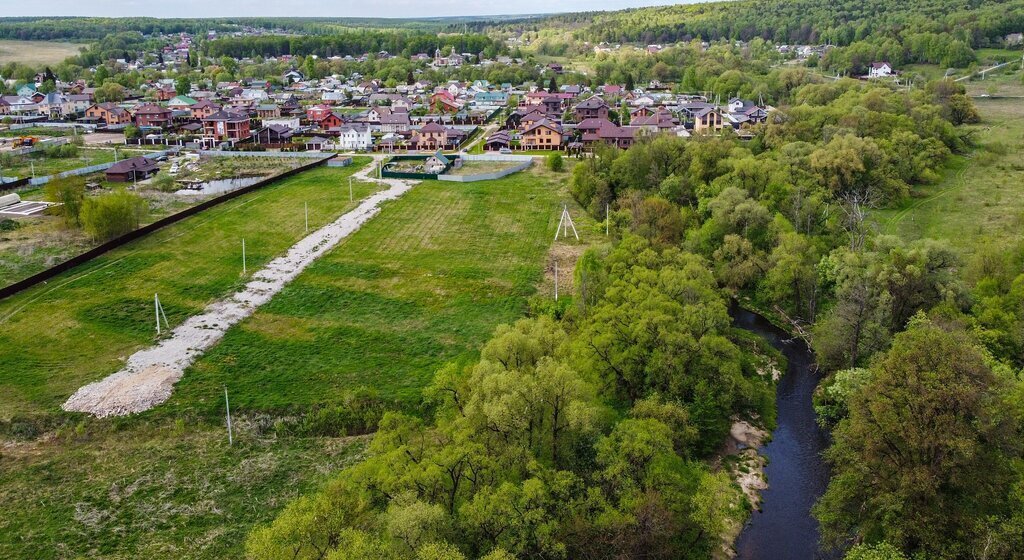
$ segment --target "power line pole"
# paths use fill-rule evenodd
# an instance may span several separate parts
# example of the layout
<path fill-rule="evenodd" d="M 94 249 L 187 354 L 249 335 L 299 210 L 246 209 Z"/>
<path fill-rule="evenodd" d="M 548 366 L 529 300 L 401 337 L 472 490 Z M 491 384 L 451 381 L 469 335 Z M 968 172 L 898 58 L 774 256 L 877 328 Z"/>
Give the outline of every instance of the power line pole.
<path fill-rule="evenodd" d="M 230 413 L 230 409 L 228 397 L 228 392 L 225 385 L 224 388 L 225 401 L 226 409 L 227 427 L 229 439 L 229 445 L 233 446 L 233 434 L 231 418 Z"/>
<path fill-rule="evenodd" d="M 169 323 L 167 319 L 161 304 L 159 300 L 158 294 L 154 293 L 154 300 L 156 324 L 156 331 L 157 335 L 161 335 L 161 317 L 165 326 L 169 329 Z"/>
<path fill-rule="evenodd" d="M 308 234 L 309 229 L 308 212 L 308 202 L 304 202 L 305 214 L 305 230 Z"/>
<path fill-rule="evenodd" d="M 246 256 L 246 247 L 244 237 L 242 240 L 242 257 L 243 271 L 243 275 L 247 275 Z"/>
<path fill-rule="evenodd" d="M 349 180 L 350 201 L 351 202 L 353 202 L 353 187 L 352 183 L 353 179 L 350 175 Z"/>
<path fill-rule="evenodd" d="M 557 259 L 554 264 L 554 293 L 555 301 L 557 301 L 559 296 L 558 291 L 558 264 Z"/>
<path fill-rule="evenodd" d="M 606 203 L 606 237 L 609 236 L 610 232 L 610 222 L 609 207 L 609 203 Z"/>

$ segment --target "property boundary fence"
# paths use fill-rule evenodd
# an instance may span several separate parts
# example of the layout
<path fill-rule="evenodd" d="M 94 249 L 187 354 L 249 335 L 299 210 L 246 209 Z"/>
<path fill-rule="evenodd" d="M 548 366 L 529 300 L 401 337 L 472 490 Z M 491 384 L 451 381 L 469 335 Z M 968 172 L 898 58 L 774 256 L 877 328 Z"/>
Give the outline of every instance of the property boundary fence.
<path fill-rule="evenodd" d="M 529 156 L 503 155 L 467 155 L 459 156 L 466 161 L 488 161 L 511 162 L 518 162 L 517 164 L 505 169 L 493 172 L 470 175 L 440 175 L 436 178 L 443 181 L 460 182 L 472 182 L 488 180 L 495 180 L 524 170 L 531 166 L 533 162 L 533 157 Z"/>
<path fill-rule="evenodd" d="M 329 153 L 323 152 L 280 152 L 258 151 L 241 151 L 219 150 L 201 150 L 197 153 L 204 156 L 227 157 L 265 157 L 288 158 L 323 158 Z"/>
<path fill-rule="evenodd" d="M 317 160 L 248 186 L 224 194 L 142 227 L 122 236 L 106 242 L 92 249 L 34 275 L 0 289 L 0 300 L 4 299 L 24 290 L 39 284 L 73 268 L 88 262 L 112 250 L 187 218 L 232 199 L 264 187 L 325 163 L 335 155 L 331 154 Z"/>
<path fill-rule="evenodd" d="M 387 178 L 417 180 L 436 180 L 439 176 L 450 171 L 451 165 L 451 161 L 440 174 L 433 174 L 405 172 L 389 171 L 388 166 L 391 162 L 406 161 L 425 161 L 432 155 L 396 155 L 391 158 L 385 163 L 381 173 L 382 177 Z M 448 156 L 453 159 L 455 156 Z"/>
<path fill-rule="evenodd" d="M 30 179 L 29 184 L 33 186 L 37 186 L 45 184 L 55 179 L 78 176 L 105 170 L 113 166 L 118 162 L 106 162 L 108 163 L 99 164 L 75 169 L 47 176 L 39 177 Z M 171 149 L 144 154 L 142 156 L 152 159 L 177 153 L 179 148 L 171 148 Z"/>

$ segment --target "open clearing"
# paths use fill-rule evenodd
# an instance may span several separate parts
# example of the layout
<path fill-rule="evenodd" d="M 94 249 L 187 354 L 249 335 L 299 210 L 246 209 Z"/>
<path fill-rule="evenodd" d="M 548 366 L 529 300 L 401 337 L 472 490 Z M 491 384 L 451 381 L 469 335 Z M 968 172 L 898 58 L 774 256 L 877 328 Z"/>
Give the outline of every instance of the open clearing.
<path fill-rule="evenodd" d="M 1024 238 L 1024 118 L 1024 86 L 1020 82 L 1020 72 L 965 84 L 972 95 L 993 94 L 1001 97 L 978 97 L 974 99 L 983 121 L 975 127 L 975 139 L 980 147 L 967 157 L 954 156 L 941 182 L 916 188 L 912 198 L 901 207 L 875 212 L 875 219 L 880 232 L 899 236 L 905 239 L 931 238 L 944 239 L 969 253 L 976 245 L 998 239 L 1007 244 Z"/>
<path fill-rule="evenodd" d="M 194 411 L 217 418 L 221 413 L 221 387 L 227 386 L 238 414 L 262 412 L 282 413 L 337 399 L 344 392 L 363 386 L 375 389 L 383 399 L 410 403 L 418 401 L 421 389 L 444 362 L 474 355 L 496 325 L 523 315 L 527 298 L 537 290 L 561 201 L 556 188 L 538 172 L 523 172 L 500 180 L 472 183 L 424 182 L 385 209 L 381 214 L 310 267 L 268 304 L 231 331 L 187 372 L 168 403 L 152 412 L 177 415 Z"/>
<path fill-rule="evenodd" d="M 522 316 L 528 295 L 549 292 L 551 245 L 562 201 L 569 201 L 562 184 L 568 176 L 536 168 L 498 181 L 467 184 L 427 182 L 415 187 L 310 267 L 257 313 L 229 330 L 224 340 L 190 368 L 167 403 L 139 416 L 100 420 L 87 418 L 32 441 L 13 440 L 0 444 L 0 558 L 145 557 L 240 558 L 245 536 L 253 525 L 270 520 L 290 499 L 311 490 L 342 466 L 359 459 L 366 438 L 275 437 L 272 413 L 303 409 L 314 403 L 331 403 L 343 391 L 371 385 L 385 397 L 418 402 L 419 390 L 443 362 L 474 354 L 498 323 Z M 243 212 L 280 237 L 302 237 L 301 213 L 290 223 L 296 201 L 308 194 L 312 221 L 315 195 L 332 196 L 349 170 L 318 169 L 232 202 L 243 208 L 217 208 L 176 225 L 173 237 L 164 231 L 135 245 L 136 250 L 74 272 L 78 281 L 49 293 L 43 288 L 0 303 L 0 320 L 19 311 L 0 327 L 0 363 L 18 363 L 15 375 L 0 379 L 0 416 L 58 414 L 56 406 L 82 383 L 115 371 L 132 350 L 153 341 L 151 286 L 157 285 L 173 327 L 207 301 L 241 286 L 235 239 L 246 225 Z M 235 423 L 235 446 L 228 447 L 223 424 L 223 387 L 228 386 Z M 571 205 L 580 235 L 590 242 L 603 240 L 603 230 Z M 561 242 L 565 267 L 578 246 Z M 264 261 L 278 252 L 264 248 L 252 255 Z M 366 196 L 373 187 L 359 184 L 356 195 Z M 24 356 L 7 348 L 27 344 Z M 282 238 L 274 247 L 286 247 L 295 241 Z"/>
<path fill-rule="evenodd" d="M 0 64 L 6 64 L 12 62 L 16 62 L 28 65 L 55 64 L 63 61 L 67 58 L 78 54 L 81 48 L 87 45 L 75 43 L 51 41 L 36 41 L 0 40 Z"/>
<path fill-rule="evenodd" d="M 35 288 L 0 302 L 0 363 L 4 363 L 4 374 L 0 379 L 0 420 L 17 413 L 53 410 L 82 385 L 117 371 L 127 355 L 154 342 L 153 293 L 159 293 L 172 328 L 200 311 L 212 301 L 237 290 L 247 279 L 241 275 L 241 239 L 245 237 L 249 272 L 256 271 L 305 235 L 303 204 L 308 201 L 310 229 L 319 228 L 355 206 L 359 199 L 379 189 L 378 184 L 356 183 L 356 203 L 348 202 L 348 178 L 366 159 L 349 168 L 317 168 L 230 201 L 122 247 Z"/>

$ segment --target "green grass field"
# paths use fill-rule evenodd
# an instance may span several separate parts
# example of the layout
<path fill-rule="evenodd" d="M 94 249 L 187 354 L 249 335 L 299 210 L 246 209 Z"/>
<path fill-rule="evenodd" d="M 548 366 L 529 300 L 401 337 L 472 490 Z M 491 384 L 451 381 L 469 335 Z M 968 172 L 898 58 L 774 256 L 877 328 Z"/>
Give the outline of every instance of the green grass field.
<path fill-rule="evenodd" d="M 14 157 L 11 165 L 4 165 L 2 170 L 4 175 L 10 177 L 27 177 L 31 176 L 40 177 L 89 166 L 114 162 L 114 151 L 109 149 L 93 148 L 80 148 L 76 157 L 48 157 L 42 152 L 36 152 L 24 156 Z M 141 150 L 128 150 L 122 149 L 117 151 L 120 159 L 135 157 L 148 152 Z"/>
<path fill-rule="evenodd" d="M 0 449 L 0 558 L 238 558 L 250 527 L 271 520 L 286 503 L 360 457 L 366 438 L 277 437 L 270 427 L 278 414 L 316 403 L 328 403 L 342 391 L 364 385 L 377 388 L 383 397 L 418 402 L 419 390 L 443 362 L 474 354 L 498 323 L 522 316 L 529 294 L 548 292 L 545 271 L 567 175 L 535 169 L 496 181 L 467 184 L 426 181 L 389 205 L 363 228 L 311 266 L 271 302 L 228 332 L 226 338 L 186 373 L 169 402 L 145 414 L 118 420 L 82 419 L 29 441 L 9 439 Z M 157 285 L 172 324 L 241 283 L 234 241 L 246 227 L 261 228 L 276 246 L 287 246 L 300 230 L 288 219 L 297 200 L 332 196 L 337 180 L 349 171 L 317 169 L 220 208 L 185 221 L 175 228 L 36 290 L 0 303 L 0 363 L 17 364 L 14 374 L 0 379 L 1 418 L 16 413 L 47 414 L 82 383 L 114 371 L 129 352 L 154 339 L 149 324 L 151 290 Z M 228 447 L 222 417 L 222 384 L 231 391 L 236 443 Z M 590 242 L 604 241 L 593 221 L 580 216 L 576 226 Z M 268 246 L 255 252 L 253 266 L 282 251 Z M 558 250 L 579 252 L 583 245 L 559 242 Z"/>
<path fill-rule="evenodd" d="M 247 279 L 241 275 L 241 239 L 245 237 L 249 272 L 255 271 L 304 236 L 303 203 L 309 202 L 311 228 L 322 226 L 354 206 L 348 199 L 347 180 L 356 166 L 344 169 L 318 168 L 228 202 L 120 248 L 37 287 L 0 302 L 0 363 L 4 363 L 4 375 L 0 377 L 0 420 L 17 413 L 52 410 L 81 385 L 117 371 L 125 356 L 155 340 L 151 322 L 153 294 L 158 292 L 173 326 L 212 301 L 237 289 Z M 361 198 L 378 189 L 377 184 L 357 184 L 356 195 Z"/>
<path fill-rule="evenodd" d="M 198 408 L 203 414 L 220 415 L 220 388 L 227 385 L 236 408 L 241 412 L 280 412 L 335 400 L 342 392 L 361 386 L 376 388 L 382 398 L 412 403 L 418 400 L 421 389 L 444 362 L 474 354 L 499 323 L 511 321 L 524 314 L 526 297 L 535 292 L 557 218 L 558 190 L 537 171 L 515 174 L 497 181 L 471 183 L 423 182 L 311 267 L 250 319 L 228 332 L 224 340 L 196 364 L 179 384 L 168 406 L 156 413 L 178 414 Z"/>
<path fill-rule="evenodd" d="M 936 238 L 949 240 L 953 245 L 969 252 L 978 244 L 999 240 L 1002 244 L 1024 239 L 1024 100 L 1019 97 L 976 97 L 975 101 L 983 122 L 975 127 L 975 140 L 980 147 L 966 157 L 956 156 L 952 158 L 942 180 L 937 184 L 918 187 L 909 201 L 900 207 L 876 212 L 875 219 L 880 232 L 900 236 L 906 239 Z M 968 83 L 968 89 L 974 96 L 992 91 L 998 96 L 1024 96 L 1024 88 L 1017 73 Z"/>

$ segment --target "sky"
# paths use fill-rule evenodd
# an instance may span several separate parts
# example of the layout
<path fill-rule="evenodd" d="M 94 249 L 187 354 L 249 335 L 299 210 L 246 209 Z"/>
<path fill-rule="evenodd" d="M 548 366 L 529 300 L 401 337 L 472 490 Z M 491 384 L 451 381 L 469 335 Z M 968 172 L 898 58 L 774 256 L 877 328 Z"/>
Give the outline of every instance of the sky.
<path fill-rule="evenodd" d="M 29 2 L 13 0 L 4 0 L 3 16 L 104 16 L 201 17 L 279 16 L 366 17 L 395 17 L 408 18 L 438 16 L 520 14 L 606 10 L 694 2 L 690 0 L 519 0 L 513 2 L 478 0 L 203 0 L 48 0 L 44 2 Z"/>

